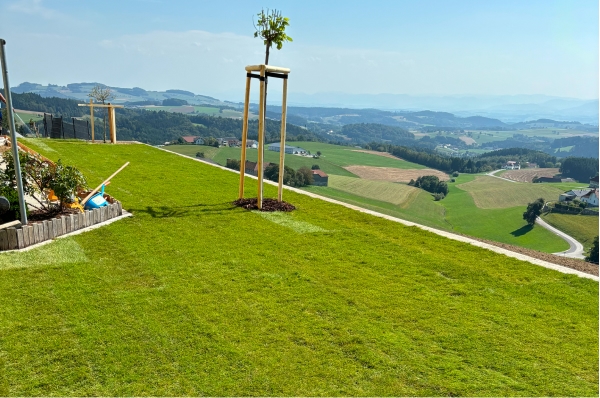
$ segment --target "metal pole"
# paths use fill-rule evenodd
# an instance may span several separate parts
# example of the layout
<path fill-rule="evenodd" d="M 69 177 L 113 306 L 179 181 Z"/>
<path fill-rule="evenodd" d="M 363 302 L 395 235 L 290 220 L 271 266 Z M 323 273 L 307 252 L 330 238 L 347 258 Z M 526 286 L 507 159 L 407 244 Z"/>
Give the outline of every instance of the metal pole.
<path fill-rule="evenodd" d="M 19 205 L 21 216 L 21 225 L 27 225 L 27 218 L 22 179 L 19 155 L 14 118 L 11 93 L 10 88 L 7 69 L 5 53 L 5 47 L 6 41 L 0 38 L 0 57 L 5 95 L 10 132 L 10 136 L 14 160 L 15 172 L 19 201 Z"/>

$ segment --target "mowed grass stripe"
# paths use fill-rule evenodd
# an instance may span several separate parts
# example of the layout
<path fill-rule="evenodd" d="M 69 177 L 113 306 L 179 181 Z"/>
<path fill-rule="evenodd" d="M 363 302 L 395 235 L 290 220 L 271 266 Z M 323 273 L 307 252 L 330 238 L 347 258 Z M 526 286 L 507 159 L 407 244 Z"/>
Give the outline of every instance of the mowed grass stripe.
<path fill-rule="evenodd" d="M 543 198 L 547 201 L 557 201 L 558 197 L 563 191 L 556 187 L 543 184 L 522 183 L 506 181 L 498 178 L 487 176 L 478 176 L 472 181 L 457 185 L 457 187 L 466 191 L 472 196 L 476 206 L 482 209 L 496 209 L 507 208 L 526 205 L 531 202 L 539 198 Z"/>
<path fill-rule="evenodd" d="M 237 395 L 290 396 L 393 396 L 405 395 L 536 396 L 549 395 L 594 396 L 598 395 L 598 283 L 512 259 L 489 251 L 288 191 L 283 196 L 299 208 L 279 223 L 230 205 L 237 196 L 238 175 L 142 145 L 88 145 L 44 140 L 55 151 L 43 154 L 79 167 L 95 186 L 126 161 L 132 164 L 114 179 L 109 189 L 135 217 L 72 237 L 86 256 L 73 262 L 60 262 L 0 271 L 0 395 L 129 396 Z M 276 187 L 266 185 L 266 197 L 276 196 Z M 24 140 L 34 146 L 36 140 Z"/>
<path fill-rule="evenodd" d="M 341 176 L 331 175 L 329 178 L 328 186 L 334 189 L 350 193 L 367 198 L 399 205 L 406 208 L 419 193 L 419 189 L 402 184 L 387 182 L 345 177 Z"/>

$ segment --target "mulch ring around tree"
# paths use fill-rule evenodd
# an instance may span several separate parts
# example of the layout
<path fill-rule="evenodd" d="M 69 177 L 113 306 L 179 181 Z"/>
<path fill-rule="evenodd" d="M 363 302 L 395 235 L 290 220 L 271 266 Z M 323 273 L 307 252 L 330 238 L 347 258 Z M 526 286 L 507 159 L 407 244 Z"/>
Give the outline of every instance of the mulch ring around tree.
<path fill-rule="evenodd" d="M 265 198 L 267 199 L 263 199 L 262 209 L 259 211 L 270 212 L 281 211 L 286 212 L 290 212 L 296 209 L 295 206 L 284 201 L 279 202 L 275 199 Z M 237 200 L 233 202 L 234 205 L 249 210 L 259 210 L 257 204 L 257 198 L 243 198 Z"/>

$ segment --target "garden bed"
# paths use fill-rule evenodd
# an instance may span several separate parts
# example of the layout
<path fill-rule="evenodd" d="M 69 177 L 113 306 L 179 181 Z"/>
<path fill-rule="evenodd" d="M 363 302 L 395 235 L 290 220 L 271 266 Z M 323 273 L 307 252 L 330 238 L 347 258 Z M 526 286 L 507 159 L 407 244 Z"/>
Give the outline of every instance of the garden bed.
<path fill-rule="evenodd" d="M 27 225 L 15 227 L 11 227 L 0 230 L 0 251 L 15 250 L 21 249 L 47 241 L 51 240 L 63 235 L 90 227 L 122 215 L 123 211 L 121 203 L 105 193 L 104 197 L 109 204 L 108 206 L 82 212 L 69 210 L 63 211 L 56 216 L 43 220 L 38 220 L 30 221 Z"/>

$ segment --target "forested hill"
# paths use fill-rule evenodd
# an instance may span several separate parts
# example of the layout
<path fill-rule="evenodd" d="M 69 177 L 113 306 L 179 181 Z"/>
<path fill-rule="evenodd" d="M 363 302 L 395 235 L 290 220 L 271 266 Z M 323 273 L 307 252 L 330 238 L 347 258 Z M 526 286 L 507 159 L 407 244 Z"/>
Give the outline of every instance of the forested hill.
<path fill-rule="evenodd" d="M 242 121 L 238 119 L 226 118 L 205 115 L 189 116 L 179 113 L 160 111 L 156 112 L 139 109 L 125 109 L 116 109 L 117 116 L 116 120 L 119 139 L 124 140 L 133 140 L 153 144 L 162 144 L 167 141 L 173 141 L 182 136 L 223 137 L 229 136 L 240 137 L 242 130 Z M 77 106 L 82 102 L 69 99 L 46 97 L 31 93 L 18 94 L 12 93 L 13 102 L 15 109 L 30 110 L 47 113 L 68 118 L 75 117 L 86 117 L 89 113 L 89 108 Z M 307 141 L 315 141 L 320 139 L 315 134 L 303 128 L 288 123 L 286 128 L 288 140 Z M 277 142 L 280 132 L 280 122 L 267 119 L 266 124 L 266 142 Z M 257 138 L 257 121 L 249 121 L 249 138 Z M 102 117 L 103 112 L 97 110 L 96 117 Z M 102 124 L 97 124 L 98 133 L 102 128 Z"/>

